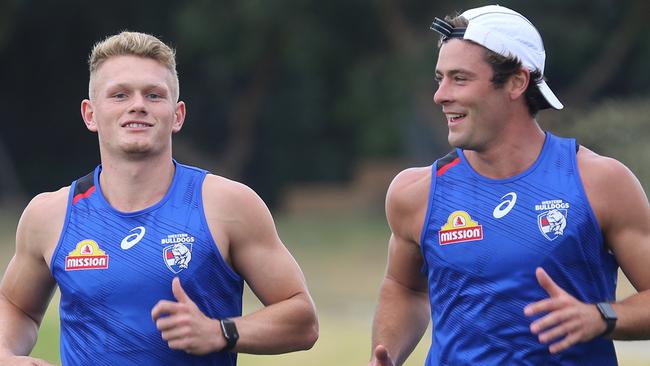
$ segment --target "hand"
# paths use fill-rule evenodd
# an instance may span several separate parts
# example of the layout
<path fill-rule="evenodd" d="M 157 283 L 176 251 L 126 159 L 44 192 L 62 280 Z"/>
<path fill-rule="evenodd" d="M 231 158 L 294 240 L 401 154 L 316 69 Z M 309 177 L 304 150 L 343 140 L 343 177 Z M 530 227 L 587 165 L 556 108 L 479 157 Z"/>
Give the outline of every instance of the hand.
<path fill-rule="evenodd" d="M 172 282 L 172 292 L 177 301 L 161 300 L 152 309 L 151 316 L 163 338 L 171 349 L 182 350 L 193 355 L 202 355 L 224 349 L 226 341 L 222 334 L 219 321 L 205 316 L 195 303 L 189 297 L 182 288 L 179 278 L 175 277 Z"/>
<path fill-rule="evenodd" d="M 373 357 L 368 366 L 393 366 L 395 365 L 389 354 L 387 349 L 382 345 L 378 345 L 374 351 Z"/>
<path fill-rule="evenodd" d="M 530 324 L 530 329 L 533 334 L 537 334 L 540 343 L 547 344 L 561 337 L 561 340 L 550 345 L 549 349 L 550 353 L 558 353 L 579 342 L 586 342 L 603 333 L 606 328 L 606 322 L 601 318 L 600 313 L 595 305 L 581 302 L 558 286 L 542 268 L 538 267 L 536 271 L 537 281 L 545 291 L 549 294 L 549 298 L 527 305 L 524 309 L 524 315 L 531 316 L 541 313 L 549 313 Z"/>
<path fill-rule="evenodd" d="M 0 366 L 55 366 L 42 360 L 30 357 L 24 356 L 12 356 L 4 359 L 0 359 Z"/>

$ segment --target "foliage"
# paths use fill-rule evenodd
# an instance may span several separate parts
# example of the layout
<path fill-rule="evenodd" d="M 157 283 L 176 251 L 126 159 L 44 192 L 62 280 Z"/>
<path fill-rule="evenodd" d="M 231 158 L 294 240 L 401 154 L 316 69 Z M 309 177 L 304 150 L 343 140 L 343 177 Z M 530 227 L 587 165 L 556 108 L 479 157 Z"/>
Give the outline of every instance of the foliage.
<path fill-rule="evenodd" d="M 650 192 L 650 165 L 647 160 L 650 155 L 650 125 L 647 120 L 650 115 L 650 98 L 642 97 L 626 100 L 608 100 L 585 109 L 569 110 L 559 123 L 554 124 L 560 134 L 571 136 L 575 136 L 579 143 L 601 155 L 612 157 L 627 165 L 639 179 L 647 192 Z"/>
<path fill-rule="evenodd" d="M 74 1 L 42 2 L 31 0 L 7 0 L 0 5 L 0 76 L 4 86 L 0 96 L 4 125 L 0 141 L 0 168 L 7 176 L 0 180 L 0 198 L 16 194 L 21 183 L 28 195 L 57 188 L 88 172 L 98 161 L 96 137 L 86 131 L 79 117 L 78 103 L 87 94 L 87 54 L 94 41 L 124 29 L 151 32 L 177 47 L 182 99 L 188 103 L 188 121 L 176 141 L 176 158 L 246 182 L 272 203 L 288 183 L 320 181 L 348 181 L 357 162 L 365 158 L 404 157 L 411 161 L 427 162 L 446 149 L 443 127 L 432 101 L 436 35 L 427 29 L 433 17 L 489 3 L 483 0 L 397 1 L 332 0 L 324 3 L 301 0 L 254 1 L 142 1 L 91 3 Z M 640 16 L 649 12 L 647 0 L 552 0 L 536 2 L 505 0 L 499 3 L 522 11 L 538 26 L 547 44 L 547 77 L 567 105 L 579 107 L 610 97 L 626 98 L 650 92 L 648 23 Z"/>

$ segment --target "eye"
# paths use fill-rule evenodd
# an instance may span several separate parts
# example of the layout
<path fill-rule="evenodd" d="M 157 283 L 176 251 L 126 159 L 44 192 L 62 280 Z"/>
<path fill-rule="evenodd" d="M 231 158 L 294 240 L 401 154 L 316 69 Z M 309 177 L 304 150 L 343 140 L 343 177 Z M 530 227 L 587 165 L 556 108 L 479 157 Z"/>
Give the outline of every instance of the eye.
<path fill-rule="evenodd" d="M 438 84 L 439 85 L 442 81 L 442 76 L 438 75 L 437 74 L 434 78 L 434 83 Z"/>
<path fill-rule="evenodd" d="M 463 76 L 457 75 L 453 77 L 456 82 L 462 82 L 467 81 L 467 78 Z"/>
<path fill-rule="evenodd" d="M 112 96 L 112 98 L 119 99 L 124 99 L 128 97 L 129 96 L 125 93 L 121 93 L 122 92 L 118 93 L 114 93 Z"/>

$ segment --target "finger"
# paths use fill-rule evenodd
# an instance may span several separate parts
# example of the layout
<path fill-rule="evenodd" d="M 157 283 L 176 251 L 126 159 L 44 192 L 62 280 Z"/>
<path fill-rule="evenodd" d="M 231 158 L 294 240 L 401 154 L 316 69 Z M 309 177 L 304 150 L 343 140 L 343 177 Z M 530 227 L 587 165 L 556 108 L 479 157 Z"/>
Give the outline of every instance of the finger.
<path fill-rule="evenodd" d="M 578 329 L 578 323 L 568 321 L 570 322 L 564 322 L 552 328 L 545 332 L 539 334 L 538 338 L 540 343 L 546 344 L 564 336 L 566 336 Z"/>
<path fill-rule="evenodd" d="M 579 340 L 579 336 L 575 333 L 569 333 L 562 341 L 552 344 L 549 348 L 549 352 L 553 354 L 561 352 L 567 349 L 578 342 Z"/>
<path fill-rule="evenodd" d="M 524 309 L 524 314 L 527 316 L 531 316 L 540 313 L 544 312 L 548 313 L 562 308 L 563 303 L 553 298 L 549 298 L 527 305 Z"/>
<path fill-rule="evenodd" d="M 556 326 L 566 321 L 571 321 L 571 313 L 568 311 L 555 311 L 533 322 L 530 326 L 531 332 L 535 333 L 539 333 L 545 330 Z"/>
<path fill-rule="evenodd" d="M 174 296 L 177 301 L 185 303 L 190 302 L 191 302 L 191 300 L 184 290 L 181 285 L 180 280 L 178 277 L 174 277 L 173 281 L 172 282 L 172 291 Z"/>
<path fill-rule="evenodd" d="M 168 346 L 170 349 L 181 350 L 188 350 L 189 344 L 188 340 L 185 338 L 179 338 L 168 342 Z"/>
<path fill-rule="evenodd" d="M 173 314 L 185 310 L 186 306 L 183 304 L 167 300 L 161 300 L 153 307 L 151 312 L 151 316 L 154 322 L 158 320 L 161 316 Z"/>
<path fill-rule="evenodd" d="M 537 280 L 541 287 L 552 297 L 556 297 L 561 295 L 566 292 L 556 284 L 546 272 L 542 267 L 537 267 L 535 272 Z"/>
<path fill-rule="evenodd" d="M 161 337 L 166 341 L 171 341 L 184 338 L 188 336 L 191 332 L 191 328 L 187 326 L 180 326 L 182 327 L 178 327 L 172 328 L 163 332 L 161 332 Z"/>
<path fill-rule="evenodd" d="M 158 319 L 155 323 L 158 330 L 162 332 L 173 328 L 182 326 L 186 326 L 190 324 L 190 320 L 188 316 L 184 314 L 177 314 L 177 315 L 162 317 Z"/>
<path fill-rule="evenodd" d="M 38 366 L 54 366 L 54 365 L 45 361 L 41 360 L 35 360 L 34 362 L 33 360 L 33 365 Z"/>
<path fill-rule="evenodd" d="M 390 355 L 389 357 L 388 350 L 382 345 L 378 345 L 375 349 L 375 358 L 377 362 L 380 366 L 387 366 L 391 365 Z"/>
<path fill-rule="evenodd" d="M 575 332 L 579 330 L 580 322 L 573 319 L 566 319 L 568 320 L 558 323 L 556 327 L 548 328 L 544 331 L 540 332 L 538 338 L 541 343 L 549 343 L 552 341 Z"/>

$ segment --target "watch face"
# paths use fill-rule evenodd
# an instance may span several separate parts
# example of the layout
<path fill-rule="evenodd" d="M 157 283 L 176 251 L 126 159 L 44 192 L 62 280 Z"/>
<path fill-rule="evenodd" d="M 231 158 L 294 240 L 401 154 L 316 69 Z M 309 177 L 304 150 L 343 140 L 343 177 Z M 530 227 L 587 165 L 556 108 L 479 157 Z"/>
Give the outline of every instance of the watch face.
<path fill-rule="evenodd" d="M 610 320 L 616 320 L 617 316 L 611 304 L 607 303 L 598 303 L 597 306 L 603 317 L 604 318 Z"/>
<path fill-rule="evenodd" d="M 224 335 L 224 337 L 228 340 L 237 340 L 239 336 L 238 333 L 235 323 L 231 320 L 222 320 L 221 322 Z"/>

